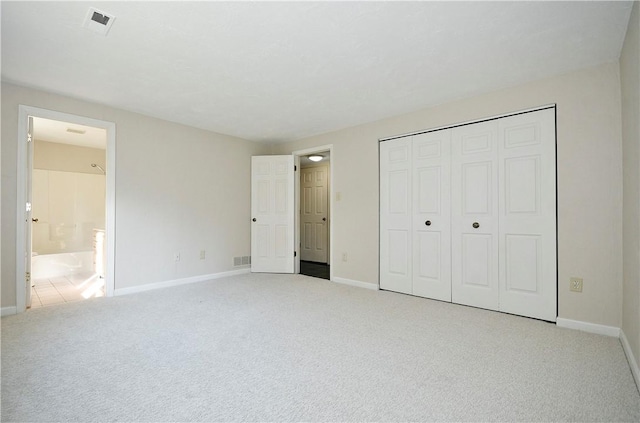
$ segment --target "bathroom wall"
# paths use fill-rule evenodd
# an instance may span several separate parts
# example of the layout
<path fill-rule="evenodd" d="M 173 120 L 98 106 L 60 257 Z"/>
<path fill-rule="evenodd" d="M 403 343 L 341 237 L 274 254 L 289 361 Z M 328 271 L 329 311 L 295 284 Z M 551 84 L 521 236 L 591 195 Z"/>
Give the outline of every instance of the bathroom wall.
<path fill-rule="evenodd" d="M 32 217 L 39 220 L 32 224 L 32 251 L 42 254 L 51 254 L 88 251 L 93 249 L 93 229 L 105 229 L 105 194 L 106 182 L 104 174 L 99 169 L 91 167 L 91 163 L 100 164 L 104 169 L 105 157 L 105 150 L 36 140 L 34 144 L 34 156 L 32 180 Z"/>
<path fill-rule="evenodd" d="M 34 145 L 34 150 L 33 165 L 34 169 L 41 169 L 71 172 L 78 172 L 92 174 L 103 174 L 99 169 L 91 167 L 91 163 L 96 163 L 106 170 L 106 157 L 105 150 L 101 149 L 59 143 L 36 139 Z M 106 139 L 106 130 L 104 138 Z"/>

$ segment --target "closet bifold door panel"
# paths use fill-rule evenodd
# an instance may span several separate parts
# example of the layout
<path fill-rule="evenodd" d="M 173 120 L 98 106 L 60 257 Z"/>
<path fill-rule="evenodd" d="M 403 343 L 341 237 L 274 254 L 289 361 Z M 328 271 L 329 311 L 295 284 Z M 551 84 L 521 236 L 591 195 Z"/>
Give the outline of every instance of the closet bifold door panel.
<path fill-rule="evenodd" d="M 500 311 L 552 321 L 556 320 L 557 273 L 556 236 L 556 165 L 555 142 L 555 109 L 547 109 L 498 119 L 499 171 L 500 244 L 499 260 L 500 264 Z"/>
<path fill-rule="evenodd" d="M 393 139 L 380 142 L 380 289 L 409 294 L 556 322 L 557 309 L 556 137 L 555 106 L 543 108 Z"/>
<path fill-rule="evenodd" d="M 412 179 L 411 174 L 412 158 L 412 151 L 411 136 L 380 143 L 380 289 L 412 294 L 411 229 L 411 210 Z"/>
<path fill-rule="evenodd" d="M 413 243 L 413 295 L 451 302 L 451 276 L 450 195 L 451 191 L 450 180 L 450 164 L 451 130 L 442 130 L 413 136 L 413 163 L 412 167 L 413 181 L 413 207 L 412 221 Z"/>
<path fill-rule="evenodd" d="M 499 234 L 498 213 L 498 166 L 497 121 L 493 120 L 459 127 L 452 129 L 452 206 L 451 252 L 452 256 L 452 302 L 494 310 L 499 310 L 498 291 L 498 251 Z"/>

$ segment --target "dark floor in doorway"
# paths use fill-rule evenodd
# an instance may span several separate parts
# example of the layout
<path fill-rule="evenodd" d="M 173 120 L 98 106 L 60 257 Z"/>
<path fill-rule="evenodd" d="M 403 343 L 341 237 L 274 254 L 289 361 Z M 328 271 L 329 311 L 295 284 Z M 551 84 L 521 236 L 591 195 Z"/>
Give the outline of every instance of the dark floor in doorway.
<path fill-rule="evenodd" d="M 330 266 L 325 263 L 319 263 L 307 261 L 300 261 L 300 274 L 330 280 Z"/>

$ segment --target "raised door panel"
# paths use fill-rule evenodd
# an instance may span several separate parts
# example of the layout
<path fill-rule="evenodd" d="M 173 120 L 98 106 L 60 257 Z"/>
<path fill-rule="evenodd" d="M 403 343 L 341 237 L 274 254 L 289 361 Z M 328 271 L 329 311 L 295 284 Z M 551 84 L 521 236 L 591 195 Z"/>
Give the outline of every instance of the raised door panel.
<path fill-rule="evenodd" d="M 499 154 L 500 172 L 503 176 L 500 180 L 500 250 L 499 254 L 500 268 L 500 310 L 507 312 L 555 322 L 557 316 L 556 207 L 555 124 L 555 113 L 553 108 L 499 119 Z"/>
<path fill-rule="evenodd" d="M 414 295 L 445 301 L 451 301 L 450 191 L 451 130 L 443 130 L 419 135 L 413 137 L 412 175 L 413 181 L 412 198 L 413 270 L 412 275 Z"/>
<path fill-rule="evenodd" d="M 498 296 L 498 203 L 497 124 L 494 120 L 455 128 L 452 131 L 452 184 L 452 196 L 451 200 L 452 214 L 451 246 L 452 262 L 452 302 L 494 310 L 499 309 Z"/>
<path fill-rule="evenodd" d="M 380 143 L 380 289 L 412 294 L 411 216 L 412 215 L 410 194 L 412 182 L 411 177 L 411 138 L 401 138 Z"/>

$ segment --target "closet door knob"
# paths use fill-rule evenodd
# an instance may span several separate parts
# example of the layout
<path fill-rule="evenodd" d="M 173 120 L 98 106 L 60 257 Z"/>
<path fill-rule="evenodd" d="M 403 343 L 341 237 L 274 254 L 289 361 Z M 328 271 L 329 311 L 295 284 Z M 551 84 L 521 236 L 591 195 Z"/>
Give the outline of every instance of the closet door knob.
<path fill-rule="evenodd" d="M 323 217 L 322 220 L 325 221 L 327 220 L 326 217 Z"/>
<path fill-rule="evenodd" d="M 479 226 L 480 226 L 478 222 L 475 222 L 472 224 L 473 228 L 479 228 Z"/>
<path fill-rule="evenodd" d="M 428 219 L 425 223 L 426 226 L 430 226 L 431 225 L 431 221 L 429 220 Z"/>
<path fill-rule="evenodd" d="M 252 221 L 255 222 L 258 220 L 255 218 L 253 218 Z"/>

